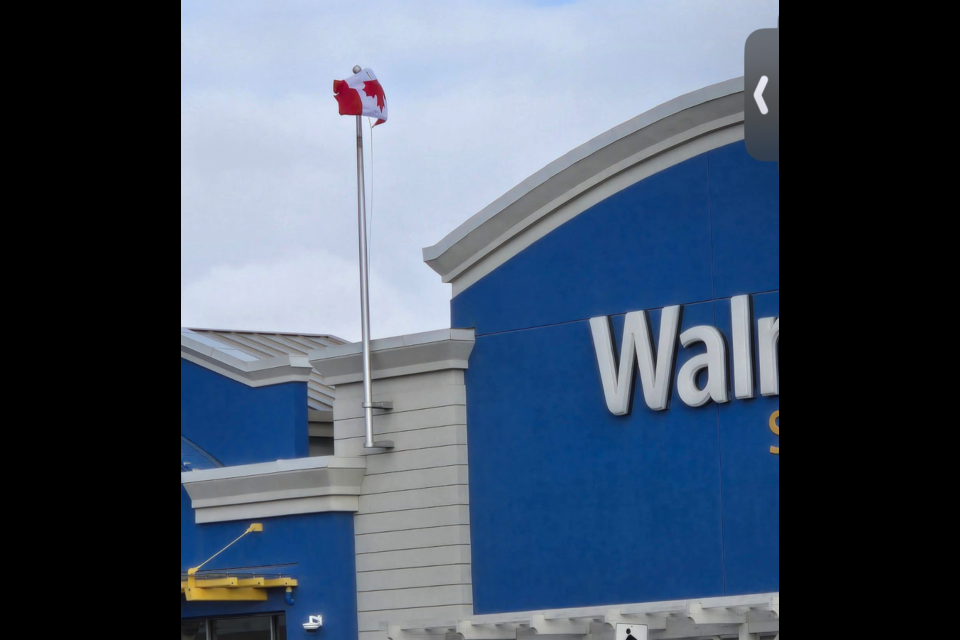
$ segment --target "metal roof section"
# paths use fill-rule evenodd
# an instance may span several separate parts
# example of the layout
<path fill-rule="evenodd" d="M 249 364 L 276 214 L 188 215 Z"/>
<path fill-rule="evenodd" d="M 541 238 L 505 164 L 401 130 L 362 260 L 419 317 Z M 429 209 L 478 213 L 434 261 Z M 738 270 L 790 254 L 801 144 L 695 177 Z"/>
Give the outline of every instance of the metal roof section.
<path fill-rule="evenodd" d="M 526 180 L 466 222 L 436 245 L 423 250 L 424 261 L 448 283 L 454 284 L 454 297 L 563 224 L 618 192 L 648 177 L 706 152 L 744 139 L 744 79 L 737 78 L 680 97 L 618 126 L 560 158 Z"/>
<path fill-rule="evenodd" d="M 305 357 L 312 352 L 349 343 L 335 336 L 312 334 L 278 333 L 205 329 L 192 329 L 187 331 L 217 344 L 231 352 L 240 352 L 255 360 L 282 357 Z M 326 382 L 321 374 L 315 370 L 310 373 L 308 384 L 308 402 L 310 410 L 319 411 L 332 411 L 335 394 L 334 388 Z"/>
<path fill-rule="evenodd" d="M 188 472 L 210 470 L 223 467 L 218 461 L 185 438 L 181 435 L 181 473 Z"/>
<path fill-rule="evenodd" d="M 296 355 L 268 356 L 257 356 L 246 350 L 213 338 L 202 332 L 181 328 L 181 358 L 253 388 L 296 382 L 310 382 L 313 370 L 305 356 Z"/>
<path fill-rule="evenodd" d="M 181 337 L 185 336 L 199 344 L 225 355 L 246 363 L 256 362 L 261 359 L 240 350 L 230 348 L 226 345 L 211 339 L 201 334 L 196 333 L 188 329 L 181 328 Z"/>

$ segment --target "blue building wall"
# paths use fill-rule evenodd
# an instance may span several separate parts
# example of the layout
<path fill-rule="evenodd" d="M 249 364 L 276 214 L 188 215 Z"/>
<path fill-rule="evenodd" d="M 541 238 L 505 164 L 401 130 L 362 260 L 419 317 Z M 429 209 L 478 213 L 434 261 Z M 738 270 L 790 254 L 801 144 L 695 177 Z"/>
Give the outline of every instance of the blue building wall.
<path fill-rule="evenodd" d="M 181 569 L 189 569 L 191 564 L 196 562 L 195 558 L 199 555 L 200 550 L 197 546 L 194 514 L 189 497 L 181 483 Z"/>
<path fill-rule="evenodd" d="M 301 625 L 312 615 L 324 615 L 323 636 L 329 640 L 354 640 L 358 637 L 353 513 L 303 515 L 259 520 L 264 526 L 264 533 L 252 534 L 203 569 L 243 571 L 254 567 L 260 573 L 289 575 L 299 580 L 292 607 L 285 602 L 285 590 L 273 590 L 267 603 L 189 603 L 181 596 L 181 619 L 199 619 L 286 613 L 289 639 L 317 637 L 304 632 Z M 309 456 L 307 384 L 292 383 L 253 389 L 181 359 L 181 459 L 197 463 L 197 455 L 229 467 Z M 189 497 L 181 484 L 181 573 L 201 564 L 241 535 L 252 522 L 197 525 Z M 188 455 L 183 438 L 204 451 Z"/>
<path fill-rule="evenodd" d="M 211 454 L 225 467 L 308 457 L 309 451 L 307 384 L 303 383 L 291 383 L 254 389 L 187 361 L 181 358 L 181 435 Z"/>
<path fill-rule="evenodd" d="M 669 412 L 648 411 L 640 396 L 631 416 L 615 417 L 607 411 L 588 320 L 612 315 L 618 340 L 626 312 L 650 309 L 654 335 L 658 334 L 661 307 L 684 304 L 683 327 L 713 325 L 730 337 L 730 296 L 753 293 L 756 318 L 779 316 L 779 175 L 777 165 L 755 162 L 740 142 L 705 154 L 647 179 L 587 211 L 531 247 L 456 298 L 452 304 L 453 327 L 476 327 L 478 339 L 467 373 L 474 591 L 476 614 L 653 601 L 779 591 L 779 457 L 769 453 L 779 440 L 769 429 L 770 415 L 779 410 L 779 397 L 689 409 L 675 393 Z M 679 349 L 675 376 L 686 361 L 703 351 Z"/>
<path fill-rule="evenodd" d="M 204 570 L 257 568 L 262 573 L 279 573 L 296 578 L 299 585 L 294 591 L 294 606 L 285 604 L 285 590 L 272 590 L 266 603 L 189 603 L 181 596 L 181 619 L 212 618 L 266 614 L 286 614 L 289 640 L 300 640 L 317 636 L 306 633 L 301 626 L 312 615 L 324 615 L 323 637 L 329 640 L 355 640 L 358 636 L 354 546 L 353 514 L 316 514 L 259 520 L 265 527 L 263 533 L 249 535 Z M 195 525 L 187 496 L 181 488 L 181 572 L 200 564 L 230 543 L 246 530 L 251 522 Z"/>

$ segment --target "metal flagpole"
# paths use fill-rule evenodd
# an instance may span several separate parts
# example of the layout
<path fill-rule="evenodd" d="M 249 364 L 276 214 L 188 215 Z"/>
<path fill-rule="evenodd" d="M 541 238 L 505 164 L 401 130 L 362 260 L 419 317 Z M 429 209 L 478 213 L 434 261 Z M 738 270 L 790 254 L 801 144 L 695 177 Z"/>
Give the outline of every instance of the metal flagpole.
<path fill-rule="evenodd" d="M 367 227 L 365 193 L 363 133 L 362 116 L 357 116 L 357 158 L 358 180 L 358 214 L 361 292 L 361 308 L 364 396 L 363 404 L 365 423 L 365 449 L 386 449 L 394 447 L 392 442 L 375 443 L 374 439 L 373 422 L 373 409 L 389 409 L 393 407 L 387 403 L 374 403 L 372 388 L 372 367 L 369 299 L 369 256 L 367 244 Z M 357 65 L 353 70 L 356 75 L 363 70 Z"/>

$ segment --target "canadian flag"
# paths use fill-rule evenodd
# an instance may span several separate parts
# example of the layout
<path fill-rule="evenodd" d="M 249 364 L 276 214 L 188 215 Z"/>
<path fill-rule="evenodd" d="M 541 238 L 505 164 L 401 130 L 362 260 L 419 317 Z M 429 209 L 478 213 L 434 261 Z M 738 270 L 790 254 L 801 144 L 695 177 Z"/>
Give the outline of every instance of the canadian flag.
<path fill-rule="evenodd" d="M 334 93 L 339 105 L 339 111 L 341 116 L 364 116 L 378 119 L 377 125 L 384 124 L 388 118 L 388 111 L 385 93 L 372 69 L 366 69 L 346 80 L 340 81 L 334 81 Z"/>

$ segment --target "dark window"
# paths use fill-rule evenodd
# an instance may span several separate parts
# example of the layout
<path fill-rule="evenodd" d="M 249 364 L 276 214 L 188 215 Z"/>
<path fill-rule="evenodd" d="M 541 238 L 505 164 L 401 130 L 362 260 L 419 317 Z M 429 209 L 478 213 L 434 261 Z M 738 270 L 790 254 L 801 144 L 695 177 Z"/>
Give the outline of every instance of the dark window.
<path fill-rule="evenodd" d="M 207 626 L 206 621 L 181 621 L 181 640 L 207 640 L 206 627 Z"/>
<path fill-rule="evenodd" d="M 214 640 L 272 640 L 272 619 L 264 617 L 256 618 L 240 618 L 214 621 Z"/>
<path fill-rule="evenodd" d="M 287 640 L 285 615 L 277 616 L 263 616 L 240 618 L 229 618 L 210 620 L 181 620 L 181 640 Z"/>

